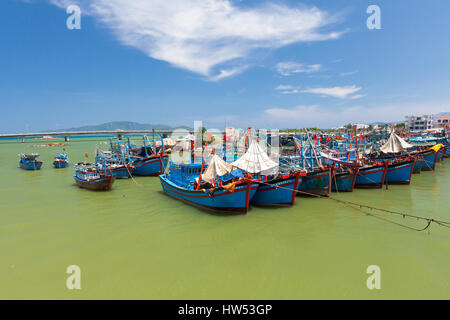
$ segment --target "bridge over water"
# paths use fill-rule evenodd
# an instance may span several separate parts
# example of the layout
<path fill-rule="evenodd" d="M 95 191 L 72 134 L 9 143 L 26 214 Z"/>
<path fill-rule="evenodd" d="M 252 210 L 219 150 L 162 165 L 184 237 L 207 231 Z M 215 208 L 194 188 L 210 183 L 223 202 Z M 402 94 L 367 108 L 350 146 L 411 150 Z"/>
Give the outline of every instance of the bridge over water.
<path fill-rule="evenodd" d="M 84 136 L 107 135 L 112 135 L 116 136 L 121 137 L 125 135 L 154 134 L 169 134 L 173 132 L 173 130 L 110 130 L 106 131 L 87 131 L 65 132 L 50 132 L 28 133 L 0 134 L 0 138 L 21 138 L 24 143 L 26 138 L 41 137 L 45 136 L 58 137 L 64 137 L 65 141 L 69 141 L 71 136 Z M 191 130 L 190 133 L 194 133 Z"/>

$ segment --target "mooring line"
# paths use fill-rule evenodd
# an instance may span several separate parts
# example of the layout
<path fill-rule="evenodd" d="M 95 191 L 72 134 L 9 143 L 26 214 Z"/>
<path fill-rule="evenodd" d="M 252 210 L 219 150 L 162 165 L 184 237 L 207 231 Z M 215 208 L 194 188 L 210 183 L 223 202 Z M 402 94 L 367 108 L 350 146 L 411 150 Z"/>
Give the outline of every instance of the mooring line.
<path fill-rule="evenodd" d="M 305 195 L 314 196 L 318 198 L 327 198 L 334 201 L 348 206 L 356 210 L 355 206 L 359 207 L 359 210 L 369 216 L 395 224 L 415 231 L 424 231 L 430 227 L 431 223 L 435 223 L 438 225 L 448 228 L 450 228 L 450 222 L 419 216 L 414 215 L 390 210 L 353 202 L 337 199 L 331 196 L 328 197 L 303 191 L 299 190 L 295 190 L 296 193 L 305 194 Z M 410 218 L 427 221 L 427 225 L 422 229 L 418 229 L 411 227 L 389 220 L 364 211 L 363 212 L 363 208 L 367 208 L 373 210 L 397 215 Z M 280 188 L 288 190 L 293 192 L 293 189 L 279 186 L 276 186 L 276 188 Z M 274 186 L 270 184 L 263 182 L 257 182 L 265 185 Z"/>

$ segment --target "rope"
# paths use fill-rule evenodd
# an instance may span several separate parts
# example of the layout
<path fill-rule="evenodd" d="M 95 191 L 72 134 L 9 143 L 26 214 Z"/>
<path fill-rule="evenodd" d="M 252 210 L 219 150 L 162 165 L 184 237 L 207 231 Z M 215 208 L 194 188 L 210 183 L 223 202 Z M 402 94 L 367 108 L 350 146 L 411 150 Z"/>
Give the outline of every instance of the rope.
<path fill-rule="evenodd" d="M 305 195 L 314 196 L 318 198 L 327 198 L 336 202 L 349 206 L 355 206 L 359 207 L 359 210 L 369 216 L 407 228 L 411 230 L 418 231 L 424 231 L 428 229 L 432 223 L 448 228 L 450 228 L 450 222 L 409 214 L 371 206 L 353 202 L 337 199 L 331 196 L 327 197 L 299 190 L 295 190 L 296 193 L 305 194 Z M 363 211 L 363 208 L 366 208 L 400 216 L 404 217 L 414 218 L 418 220 L 422 220 L 427 221 L 427 225 L 422 229 L 418 229 L 401 224 L 387 219 L 368 212 Z M 276 188 L 280 188 L 288 190 L 293 191 L 293 189 L 280 186 L 276 186 Z M 267 185 L 272 186 L 271 184 L 263 182 L 258 182 L 258 183 Z"/>

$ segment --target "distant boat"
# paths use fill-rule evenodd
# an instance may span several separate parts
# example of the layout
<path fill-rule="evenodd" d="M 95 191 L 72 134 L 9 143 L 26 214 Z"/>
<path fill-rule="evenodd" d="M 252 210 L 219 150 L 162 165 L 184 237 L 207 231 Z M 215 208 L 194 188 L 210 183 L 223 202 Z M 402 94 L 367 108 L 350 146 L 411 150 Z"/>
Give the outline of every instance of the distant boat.
<path fill-rule="evenodd" d="M 56 156 L 54 161 L 53 164 L 55 168 L 64 168 L 68 167 L 69 164 L 68 159 L 68 155 L 65 153 L 61 153 Z"/>
<path fill-rule="evenodd" d="M 21 154 L 19 155 L 20 159 L 19 163 L 20 167 L 21 168 L 25 170 L 40 170 L 42 165 L 41 161 L 36 160 L 37 157 L 39 157 L 39 154 L 38 154 L 32 153 L 34 154 Z"/>
<path fill-rule="evenodd" d="M 125 152 L 120 150 L 115 150 L 115 152 L 107 151 L 100 151 L 98 146 L 96 150 L 95 162 L 101 165 L 105 165 L 109 171 L 115 175 L 117 179 L 126 179 L 131 177 L 134 172 L 135 168 L 130 162 Z"/>
<path fill-rule="evenodd" d="M 89 163 L 76 163 L 76 168 L 74 176 L 75 181 L 79 187 L 91 190 L 102 191 L 110 190 L 116 178 L 116 176 L 104 166 L 103 167 Z"/>

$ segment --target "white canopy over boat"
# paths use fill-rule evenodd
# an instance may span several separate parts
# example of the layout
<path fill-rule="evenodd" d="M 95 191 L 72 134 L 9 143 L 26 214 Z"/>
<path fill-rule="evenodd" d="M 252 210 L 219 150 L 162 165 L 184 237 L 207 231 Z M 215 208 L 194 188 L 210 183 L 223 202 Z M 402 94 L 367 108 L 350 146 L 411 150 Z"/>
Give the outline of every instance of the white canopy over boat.
<path fill-rule="evenodd" d="M 381 152 L 386 153 L 396 153 L 401 152 L 413 147 L 414 146 L 408 143 L 403 139 L 397 135 L 395 134 L 394 130 L 393 130 L 387 142 L 380 149 Z"/>
<path fill-rule="evenodd" d="M 242 157 L 231 163 L 232 166 L 238 168 L 247 172 L 256 174 L 260 173 L 265 174 L 274 174 L 278 169 L 279 165 L 276 161 L 271 160 L 267 154 L 255 140 L 250 145 L 246 153 Z"/>
<path fill-rule="evenodd" d="M 209 163 L 205 173 L 202 175 L 201 180 L 211 183 L 212 185 L 217 176 L 223 176 L 229 174 L 233 169 L 232 165 L 226 162 L 218 156 L 219 155 L 214 154 Z"/>

